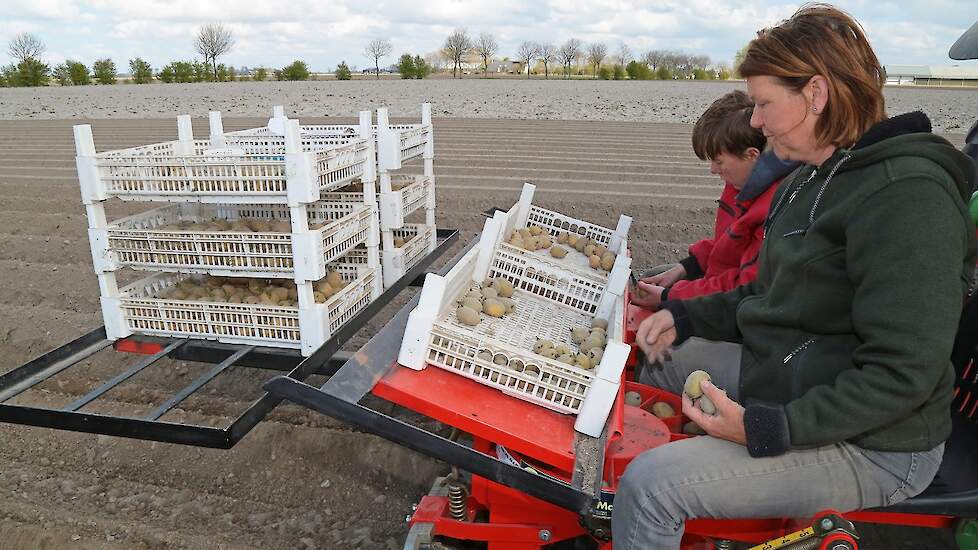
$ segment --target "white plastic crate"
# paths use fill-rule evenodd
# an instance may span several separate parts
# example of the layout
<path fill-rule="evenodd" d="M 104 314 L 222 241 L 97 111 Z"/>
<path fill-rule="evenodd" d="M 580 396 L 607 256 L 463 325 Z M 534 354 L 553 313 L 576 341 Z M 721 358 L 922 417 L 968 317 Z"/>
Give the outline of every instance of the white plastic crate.
<path fill-rule="evenodd" d="M 371 207 L 362 203 L 320 201 L 306 206 L 308 223 L 324 226 L 304 232 L 256 232 L 181 230 L 171 226 L 183 222 L 199 223 L 218 218 L 231 222 L 244 218 L 289 224 L 291 210 L 283 205 L 216 205 L 185 203 L 175 204 L 125 218 L 109 224 L 108 229 L 89 229 L 96 271 L 112 271 L 122 266 L 147 270 L 235 276 L 294 278 L 302 280 L 317 280 L 325 276 L 325 264 L 333 261 L 367 240 L 371 224 Z"/>
<path fill-rule="evenodd" d="M 385 231 L 403 227 L 407 216 L 421 208 L 433 208 L 434 198 L 434 186 L 432 177 L 423 175 L 395 175 L 390 178 L 394 190 L 390 193 L 381 193 L 379 197 L 380 228 Z M 363 203 L 366 199 L 362 188 L 356 182 L 338 190 L 321 194 L 322 198 L 327 201 Z"/>
<path fill-rule="evenodd" d="M 385 244 L 381 251 L 384 284 L 385 288 L 389 288 L 412 268 L 428 253 L 434 249 L 436 237 L 436 228 L 423 224 L 406 224 L 401 228 L 392 230 L 393 237 L 405 240 L 401 247 L 389 247 Z"/>
<path fill-rule="evenodd" d="M 186 278 L 195 276 L 186 274 L 162 273 L 138 281 L 122 289 L 119 298 L 101 298 L 108 338 L 115 339 L 137 334 L 206 339 L 230 343 L 301 349 L 302 355 L 309 356 L 345 323 L 370 303 L 376 269 L 341 260 L 329 266 L 339 272 L 344 280 L 350 283 L 323 303 L 315 303 L 309 308 L 169 299 L 157 297 Z"/>
<path fill-rule="evenodd" d="M 290 126 L 285 136 L 212 135 L 211 140 L 193 140 L 189 117 L 181 116 L 178 121 L 180 140 L 94 154 L 90 125 L 75 126 L 76 143 L 79 152 L 76 158 L 84 203 L 89 204 L 114 197 L 124 200 L 250 204 L 288 204 L 293 206 L 318 201 L 320 192 L 336 189 L 364 175 L 366 164 L 373 164 L 372 145 L 358 136 L 299 138 L 297 123 Z"/>
<path fill-rule="evenodd" d="M 393 175 L 391 179 L 392 191 L 389 193 L 381 191 L 379 199 L 380 217 L 380 227 L 382 231 L 398 229 L 404 226 L 407 216 L 421 208 L 434 210 L 435 204 L 434 177 L 422 175 Z"/>
<path fill-rule="evenodd" d="M 382 170 L 399 169 L 402 163 L 424 154 L 432 138 L 431 110 L 430 104 L 426 103 L 422 105 L 422 121 L 418 124 L 389 124 L 386 108 L 378 109 L 378 123 L 371 127 L 378 153 L 383 148 L 379 164 Z M 327 125 L 300 125 L 300 132 L 304 142 L 308 139 L 356 136 L 359 128 L 356 124 L 329 124 Z M 228 136 L 259 136 L 282 135 L 287 121 L 283 106 L 275 106 L 267 126 L 227 133 Z"/>
<path fill-rule="evenodd" d="M 559 269 L 572 273 L 581 278 L 605 283 L 610 273 L 591 268 L 587 257 L 566 244 L 561 246 L 568 249 L 567 257 L 560 259 L 553 258 L 548 250 L 529 251 L 509 244 L 505 241 L 513 231 L 533 225 L 537 225 L 550 234 L 555 244 L 559 233 L 568 233 L 596 241 L 615 254 L 620 254 L 627 249 L 627 238 L 632 218 L 621 214 L 616 229 L 606 228 L 531 204 L 536 187 L 526 182 L 521 193 L 520 201 L 509 210 L 504 226 L 501 246 L 510 256 L 527 258 L 527 262 L 540 262 L 552 264 Z"/>
<path fill-rule="evenodd" d="M 590 435 L 599 435 L 618 387 L 630 349 L 623 341 L 624 287 L 628 279 L 629 256 L 620 254 L 615 270 L 596 298 L 594 288 L 571 285 L 572 277 L 545 264 L 524 270 L 494 269 L 507 214 L 501 213 L 486 222 L 479 245 L 473 249 L 445 276 L 430 274 L 426 277 L 419 304 L 410 315 L 398 360 L 403 365 L 420 371 L 429 364 L 452 371 L 520 398 L 560 412 L 578 414 L 576 429 Z M 550 339 L 556 343 L 569 341 L 570 327 L 589 326 L 592 315 L 609 321 L 607 346 L 599 366 L 590 370 L 564 364 L 533 353 L 532 346 L 538 337 Z M 498 319 L 483 316 L 483 320 L 476 328 L 461 324 L 455 319 L 458 298 L 487 277 L 505 277 L 515 285 L 516 312 Z M 477 356 L 483 350 L 506 357 L 506 364 L 501 366 Z"/>

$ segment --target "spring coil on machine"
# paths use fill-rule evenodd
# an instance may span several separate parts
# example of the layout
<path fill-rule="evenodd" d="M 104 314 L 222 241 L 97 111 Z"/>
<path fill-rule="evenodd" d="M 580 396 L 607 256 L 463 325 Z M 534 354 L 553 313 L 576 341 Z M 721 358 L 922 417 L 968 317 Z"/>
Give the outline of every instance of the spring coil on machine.
<path fill-rule="evenodd" d="M 457 481 L 453 481 L 448 484 L 447 496 L 449 505 L 449 511 L 452 518 L 456 520 L 463 521 L 467 519 L 467 513 L 466 492 L 464 486 Z"/>

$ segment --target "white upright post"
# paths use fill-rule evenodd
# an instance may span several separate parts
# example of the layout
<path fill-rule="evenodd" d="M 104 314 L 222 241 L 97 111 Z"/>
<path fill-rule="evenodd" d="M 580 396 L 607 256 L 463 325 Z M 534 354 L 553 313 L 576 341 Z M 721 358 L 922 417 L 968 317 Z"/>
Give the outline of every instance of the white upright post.
<path fill-rule="evenodd" d="M 436 206 L 435 183 L 435 179 L 433 167 L 434 151 L 433 128 L 431 116 L 431 103 L 422 103 L 422 117 L 421 124 L 427 128 L 425 145 L 423 154 L 424 172 L 424 176 L 428 178 L 431 184 L 425 207 L 426 211 L 426 225 L 431 228 L 428 251 L 430 253 L 434 251 L 437 246 L 437 236 L 435 212 Z"/>
<path fill-rule="evenodd" d="M 368 161 L 365 166 L 363 175 L 361 179 L 363 187 L 364 201 L 371 209 L 370 226 L 366 242 L 368 266 L 375 269 L 375 273 L 371 299 L 376 300 L 383 291 L 383 281 L 379 247 L 380 246 L 379 209 L 376 188 L 377 171 L 375 138 L 373 130 L 371 111 L 360 111 L 359 116 L 359 124 L 358 133 L 361 138 L 366 140 L 368 147 Z"/>
<path fill-rule="evenodd" d="M 393 137 L 389 124 L 389 116 L 387 108 L 381 107 L 377 109 L 377 158 L 379 182 L 379 190 L 382 202 L 390 200 L 390 195 L 393 191 L 392 187 L 390 170 L 396 167 L 394 155 L 392 155 Z M 384 286 L 389 287 L 400 276 L 400 272 L 403 267 L 399 256 L 400 251 L 394 245 L 393 229 L 383 222 L 381 232 L 384 279 Z M 395 159 L 400 160 L 399 149 Z"/>
<path fill-rule="evenodd" d="M 284 114 L 284 106 L 273 106 L 273 116 L 268 120 L 267 127 L 270 133 L 277 135 L 284 135 L 287 120 Z"/>
<path fill-rule="evenodd" d="M 116 339 L 123 338 L 131 334 L 127 327 L 121 311 L 120 294 L 115 273 L 117 265 L 109 253 L 107 229 L 108 225 L 104 207 L 104 202 L 107 197 L 95 159 L 96 151 L 90 125 L 75 125 L 73 129 L 76 151 L 76 159 L 83 201 L 86 209 L 90 248 L 93 260 L 93 267 L 98 281 L 100 292 L 100 301 L 107 338 Z"/>
<path fill-rule="evenodd" d="M 224 135 L 223 124 L 220 111 L 211 111 L 209 114 L 210 143 L 212 147 L 222 147 L 226 145 L 226 139 Z"/>
<path fill-rule="evenodd" d="M 188 156 L 193 154 L 194 150 L 193 141 L 194 139 L 191 116 L 186 114 L 177 116 L 178 138 L 175 153 L 178 156 Z"/>

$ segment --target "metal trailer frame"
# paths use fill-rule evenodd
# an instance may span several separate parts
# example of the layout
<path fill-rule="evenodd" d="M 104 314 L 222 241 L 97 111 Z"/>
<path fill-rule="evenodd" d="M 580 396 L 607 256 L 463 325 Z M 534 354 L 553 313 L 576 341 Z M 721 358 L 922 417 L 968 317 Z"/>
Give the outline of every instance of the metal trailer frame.
<path fill-rule="evenodd" d="M 114 341 L 107 339 L 104 325 L 0 376 L 0 422 L 213 448 L 230 449 L 282 401 L 282 396 L 266 393 L 252 403 L 229 424 L 222 428 L 158 420 L 167 412 L 233 365 L 285 372 L 287 378 L 301 382 L 314 374 L 329 375 L 335 372 L 350 355 L 338 350 L 395 296 L 408 286 L 421 286 L 427 268 L 458 241 L 459 231 L 452 229 L 438 229 L 439 245 L 399 280 L 342 327 L 309 357 L 303 358 L 297 350 L 225 344 L 206 340 L 136 336 Z M 215 364 L 212 368 L 191 382 L 149 413 L 139 418 L 84 412 L 83 408 L 132 377 L 156 364 L 163 357 L 181 360 Z M 9 401 L 55 375 L 68 371 L 92 355 L 111 346 L 116 350 L 144 355 L 136 363 L 70 404 L 60 409 L 13 405 Z"/>

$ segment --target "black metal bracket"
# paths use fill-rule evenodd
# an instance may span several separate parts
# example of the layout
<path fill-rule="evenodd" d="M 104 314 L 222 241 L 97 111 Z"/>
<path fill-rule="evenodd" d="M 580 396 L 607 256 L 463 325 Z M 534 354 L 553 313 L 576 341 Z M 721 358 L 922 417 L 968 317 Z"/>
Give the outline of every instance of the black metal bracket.
<path fill-rule="evenodd" d="M 420 297 L 416 297 L 406 306 L 319 389 L 287 375 L 275 377 L 265 384 L 264 390 L 383 438 L 497 483 L 518 489 L 526 494 L 576 513 L 582 524 L 594 537 L 605 540 L 611 535 L 609 525 L 600 514 L 602 498 L 600 494 L 602 459 L 597 464 L 575 465 L 575 478 L 570 485 L 550 477 L 530 472 L 477 451 L 449 439 L 391 417 L 360 404 L 361 400 L 394 365 L 410 312 L 416 307 Z M 439 272 L 444 275 L 478 241 L 474 239 Z M 579 442 L 575 444 L 603 446 L 604 437 Z M 585 468 L 598 468 L 598 472 L 588 471 L 577 475 L 578 466 Z"/>
<path fill-rule="evenodd" d="M 266 392 L 224 428 L 179 423 L 160 420 L 163 415 L 223 372 L 235 366 L 284 371 L 291 380 L 304 380 L 313 374 L 332 375 L 350 357 L 339 349 L 382 308 L 407 287 L 421 285 L 430 265 L 458 241 L 458 230 L 437 229 L 438 246 L 390 288 L 347 323 L 309 357 L 304 359 L 294 350 L 225 344 L 211 341 L 150 337 L 134 337 L 137 341 L 160 344 L 163 350 L 151 356 L 143 357 L 135 364 L 64 408 L 57 409 L 11 404 L 10 400 L 44 381 L 77 365 L 87 358 L 113 344 L 106 336 L 103 326 L 0 376 L 0 422 L 223 449 L 231 448 L 263 419 L 283 398 Z M 140 372 L 150 368 L 165 356 L 173 359 L 215 364 L 213 368 L 193 381 L 147 415 L 137 418 L 85 412 L 84 407 Z"/>

